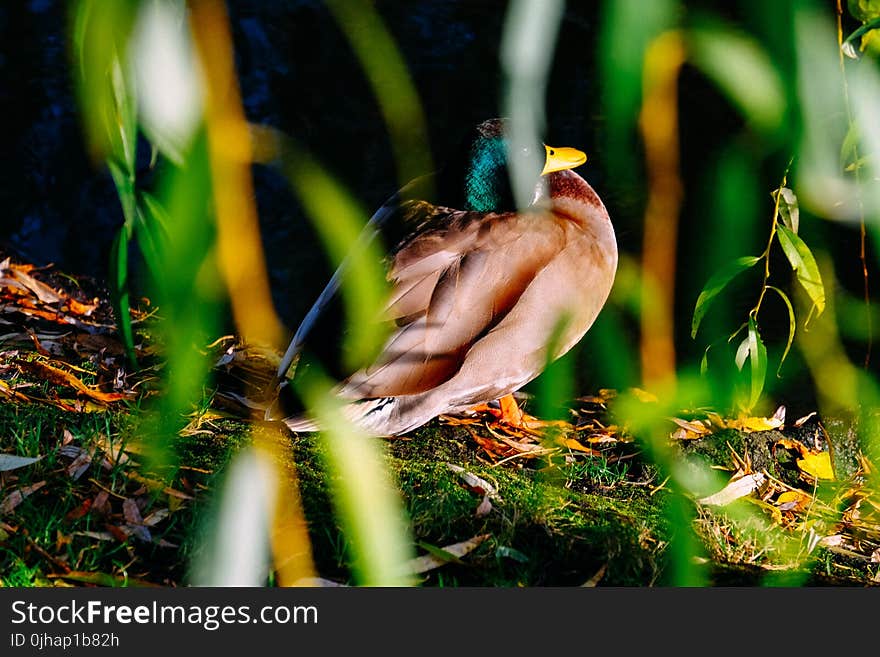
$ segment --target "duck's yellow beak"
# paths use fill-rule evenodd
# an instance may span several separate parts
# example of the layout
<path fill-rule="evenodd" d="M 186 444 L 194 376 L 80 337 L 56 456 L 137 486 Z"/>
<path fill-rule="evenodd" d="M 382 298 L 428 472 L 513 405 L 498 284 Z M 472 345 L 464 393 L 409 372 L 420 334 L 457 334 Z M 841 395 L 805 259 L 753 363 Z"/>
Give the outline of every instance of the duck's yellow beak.
<path fill-rule="evenodd" d="M 587 157 L 585 153 L 574 148 L 566 147 L 553 147 L 545 145 L 546 157 L 544 166 L 541 175 L 545 175 L 554 172 L 574 168 L 583 164 L 587 161 Z"/>

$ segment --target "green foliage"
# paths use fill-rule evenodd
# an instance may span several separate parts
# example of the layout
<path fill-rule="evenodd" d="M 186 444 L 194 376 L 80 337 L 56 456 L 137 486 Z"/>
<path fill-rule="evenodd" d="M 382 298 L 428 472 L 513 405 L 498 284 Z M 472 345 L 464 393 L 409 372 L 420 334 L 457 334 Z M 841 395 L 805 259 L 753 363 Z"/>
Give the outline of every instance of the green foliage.
<path fill-rule="evenodd" d="M 810 298 L 813 305 L 810 314 L 815 310 L 817 314 L 821 314 L 825 307 L 825 291 L 816 261 L 810 249 L 797 234 L 785 226 L 777 226 L 779 242 L 797 276 L 798 280 Z"/>
<path fill-rule="evenodd" d="M 642 98 L 642 81 L 645 53 L 652 40 L 667 30 L 675 28 L 681 8 L 680 3 L 675 0 L 653 0 L 649 3 L 638 0 L 607 0 L 603 4 L 598 54 L 603 84 L 602 104 L 606 121 L 606 155 L 609 167 L 618 175 L 634 180 L 641 164 L 635 159 L 636 129 Z"/>
<path fill-rule="evenodd" d="M 747 118 L 751 126 L 766 137 L 776 135 L 785 113 L 786 101 L 781 79 L 768 54 L 754 38 L 725 26 L 715 24 L 692 28 L 687 34 L 690 61 L 710 77 Z"/>
<path fill-rule="evenodd" d="M 696 336 L 699 326 L 709 307 L 712 302 L 736 276 L 757 264 L 763 258 L 755 256 L 746 256 L 737 259 L 716 272 L 709 280 L 699 295 L 693 312 L 691 333 L 692 337 Z"/>
<path fill-rule="evenodd" d="M 752 409 L 757 403 L 763 390 L 764 384 L 766 378 L 767 362 L 767 352 L 759 333 L 757 323 L 754 317 L 750 315 L 748 323 L 748 350 L 751 367 L 751 388 L 749 400 L 747 407 Z"/>

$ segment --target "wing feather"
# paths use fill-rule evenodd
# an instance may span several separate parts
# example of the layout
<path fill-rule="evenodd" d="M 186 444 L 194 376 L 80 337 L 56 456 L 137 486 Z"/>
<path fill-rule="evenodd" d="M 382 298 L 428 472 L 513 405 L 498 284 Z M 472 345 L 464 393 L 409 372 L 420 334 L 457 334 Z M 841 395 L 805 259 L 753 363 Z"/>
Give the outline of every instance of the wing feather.
<path fill-rule="evenodd" d="M 407 242 L 396 252 L 389 274 L 393 287 L 388 313 L 398 324 L 375 363 L 351 376 L 341 387 L 342 394 L 353 399 L 417 394 L 433 388 L 452 377 L 459 369 L 470 347 L 504 318 L 540 270 L 565 247 L 566 232 L 551 213 L 500 214 L 480 215 L 475 213 L 449 212 L 445 217 L 432 215 L 434 225 Z"/>

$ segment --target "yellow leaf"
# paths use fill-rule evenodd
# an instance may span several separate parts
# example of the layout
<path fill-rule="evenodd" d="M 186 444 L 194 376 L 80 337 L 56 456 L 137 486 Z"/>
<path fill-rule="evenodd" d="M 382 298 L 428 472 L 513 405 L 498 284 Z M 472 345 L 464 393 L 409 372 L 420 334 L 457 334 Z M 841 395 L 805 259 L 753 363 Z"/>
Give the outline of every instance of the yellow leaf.
<path fill-rule="evenodd" d="M 601 456 L 601 453 L 590 448 L 586 447 L 576 440 L 569 438 L 559 438 L 557 442 L 562 445 L 570 449 L 586 453 L 595 456 Z"/>
<path fill-rule="evenodd" d="M 630 391 L 638 400 L 644 403 L 654 403 L 658 402 L 657 396 L 652 393 L 636 387 L 630 388 Z"/>
<path fill-rule="evenodd" d="M 804 472 L 818 479 L 834 480 L 834 475 L 829 452 L 821 452 L 819 453 L 810 453 L 804 454 L 803 458 L 797 460 L 798 467 Z"/>
<path fill-rule="evenodd" d="M 775 417 L 766 418 L 762 417 L 743 417 L 736 420 L 731 420 L 727 423 L 729 428 L 740 429 L 747 432 L 755 432 L 766 431 L 779 428 L 783 425 L 783 421 Z"/>
<path fill-rule="evenodd" d="M 785 506 L 786 508 L 780 510 L 802 511 L 809 507 L 811 501 L 811 497 L 800 491 L 787 491 L 780 494 L 776 500 L 777 506 Z"/>

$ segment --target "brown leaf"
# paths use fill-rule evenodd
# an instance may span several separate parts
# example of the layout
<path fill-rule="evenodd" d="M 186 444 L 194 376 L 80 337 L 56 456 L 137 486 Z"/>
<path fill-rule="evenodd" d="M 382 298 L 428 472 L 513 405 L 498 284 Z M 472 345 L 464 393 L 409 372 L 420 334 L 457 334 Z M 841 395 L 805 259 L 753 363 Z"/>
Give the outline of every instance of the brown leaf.
<path fill-rule="evenodd" d="M 8 383 L 0 379 L 0 394 L 9 399 L 16 401 L 27 403 L 32 401 L 28 396 L 14 389 L 7 384 Z"/>
<path fill-rule="evenodd" d="M 48 483 L 44 480 L 34 484 L 16 489 L 6 496 L 0 505 L 0 515 L 5 515 L 10 513 L 27 497 L 44 486 Z"/>
<path fill-rule="evenodd" d="M 123 586 L 138 587 L 154 587 L 159 585 L 138 579 L 122 576 L 117 576 L 100 572 L 72 571 L 71 572 L 58 574 L 48 574 L 47 578 L 61 578 L 88 584 L 111 587 L 119 587 Z"/>
<path fill-rule="evenodd" d="M 589 588 L 598 586 L 597 585 L 604 575 L 607 569 L 607 562 L 600 567 L 600 568 L 593 576 L 583 584 L 580 586 Z"/>
<path fill-rule="evenodd" d="M 74 520 L 84 517 L 91 509 L 94 502 L 90 499 L 86 499 L 78 506 L 66 514 L 65 518 L 68 520 Z"/>
<path fill-rule="evenodd" d="M 74 536 L 82 536 L 98 540 L 105 541 L 114 541 L 114 536 L 109 532 L 81 531 L 79 532 L 74 532 Z"/>
<path fill-rule="evenodd" d="M 784 448 L 796 451 L 802 455 L 808 454 L 807 448 L 803 444 L 796 440 L 787 438 L 782 438 L 774 444 L 779 445 Z"/>
<path fill-rule="evenodd" d="M 128 538 L 128 533 L 120 527 L 111 524 L 107 524 L 105 527 L 110 534 L 119 542 L 126 542 Z"/>
<path fill-rule="evenodd" d="M 95 442 L 107 456 L 112 465 L 122 465 L 127 463 L 130 459 L 121 446 L 115 444 L 102 433 L 98 435 Z"/>
<path fill-rule="evenodd" d="M 162 508 L 149 514 L 145 519 L 144 517 L 143 523 L 145 526 L 152 527 L 159 523 L 170 515 L 170 509 L 166 508 Z"/>
<path fill-rule="evenodd" d="M 90 453 L 84 450 L 82 450 L 71 463 L 67 468 L 67 473 L 72 479 L 77 480 L 89 469 L 92 461 L 92 457 Z"/>
<path fill-rule="evenodd" d="M 96 496 L 92 504 L 92 510 L 93 510 L 100 515 L 105 516 L 109 516 L 111 512 L 111 507 L 109 501 L 109 492 L 102 490 Z"/>
<path fill-rule="evenodd" d="M 127 523 L 136 525 L 143 524 L 143 520 L 136 502 L 134 499 L 128 498 L 123 503 L 123 514 Z"/>

